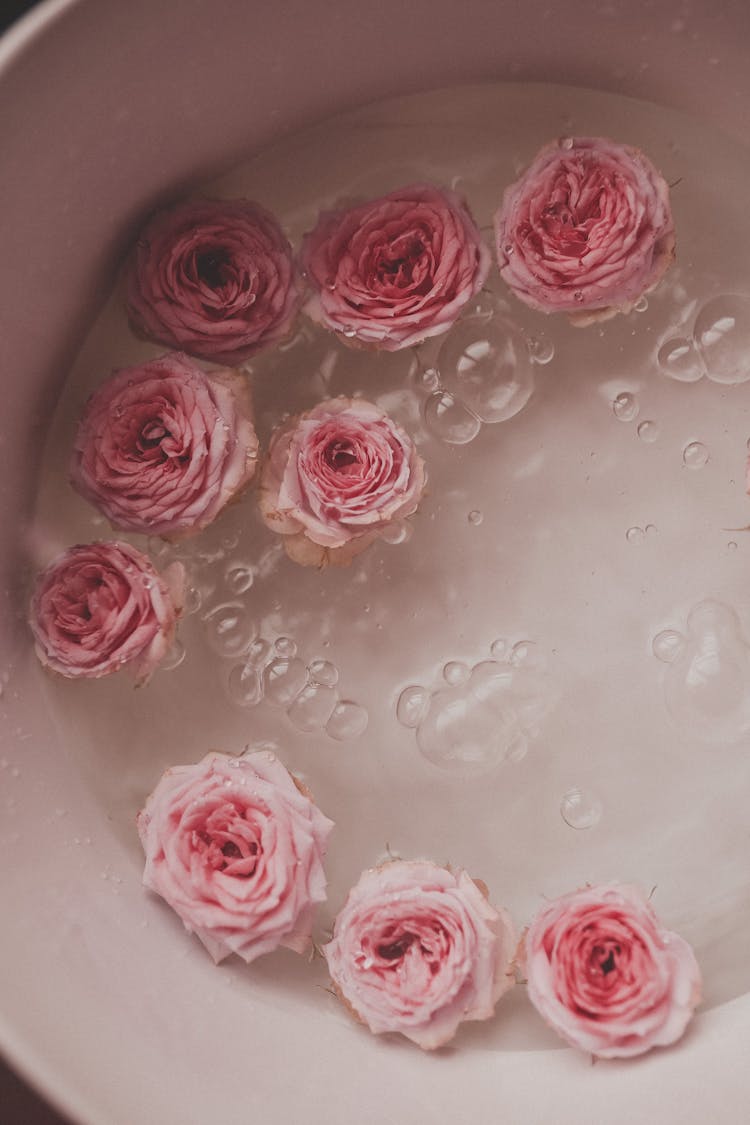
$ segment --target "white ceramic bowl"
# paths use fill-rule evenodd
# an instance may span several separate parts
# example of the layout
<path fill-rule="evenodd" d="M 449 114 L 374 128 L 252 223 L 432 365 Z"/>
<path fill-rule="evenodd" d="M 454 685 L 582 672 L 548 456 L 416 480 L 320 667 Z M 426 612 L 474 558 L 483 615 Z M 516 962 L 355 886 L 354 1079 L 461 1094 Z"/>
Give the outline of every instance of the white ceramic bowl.
<path fill-rule="evenodd" d="M 8 673 L 0 703 L 3 770 L 0 774 L 0 899 L 2 903 L 0 1045 L 19 1070 L 76 1120 L 92 1125 L 325 1122 L 370 1125 L 410 1121 L 598 1122 L 739 1120 L 750 1091 L 746 1062 L 750 1041 L 750 997 L 741 996 L 702 1015 L 683 1045 L 630 1066 L 586 1068 L 570 1051 L 459 1051 L 435 1058 L 369 1041 L 323 1007 L 296 1001 L 296 977 L 248 995 L 230 971 L 218 981 L 199 948 L 175 942 L 174 924 L 159 912 L 143 927 L 143 895 L 136 878 L 102 894 L 102 873 L 133 867 L 93 788 L 78 773 L 76 757 L 38 701 L 37 676 L 20 607 L 26 516 L 35 485 L 36 455 L 60 384 L 108 280 L 134 216 L 160 191 L 213 170 L 293 128 L 375 98 L 471 81 L 510 79 L 568 83 L 637 96 L 686 110 L 743 141 L 750 107 L 747 66 L 748 8 L 743 2 L 516 0 L 382 0 L 377 4 L 292 0 L 272 5 L 246 0 L 49 0 L 0 42 L 0 212 L 4 245 L 0 290 L 4 467 L 0 485 L 2 653 L 0 667 Z"/>

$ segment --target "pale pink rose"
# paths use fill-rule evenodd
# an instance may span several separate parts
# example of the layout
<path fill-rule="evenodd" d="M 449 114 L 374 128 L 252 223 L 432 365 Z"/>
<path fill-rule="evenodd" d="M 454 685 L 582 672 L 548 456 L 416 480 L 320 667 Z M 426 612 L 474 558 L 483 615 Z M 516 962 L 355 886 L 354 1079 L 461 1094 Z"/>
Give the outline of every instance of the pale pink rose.
<path fill-rule="evenodd" d="M 172 353 L 147 363 L 113 373 L 90 397 L 77 431 L 71 466 L 71 482 L 76 490 L 100 509 L 117 529 L 179 538 L 205 528 L 252 479 L 257 465 L 258 445 L 247 378 L 237 371 L 226 369 L 204 374 L 186 355 Z"/>
<path fill-rule="evenodd" d="M 168 768 L 138 816 L 137 826 L 146 857 L 143 884 L 162 897 L 181 919 L 188 932 L 195 933 L 217 963 L 234 952 L 248 962 L 283 945 L 301 954 L 309 945 L 314 908 L 327 897 L 323 860 L 333 823 L 320 812 L 309 795 L 271 752 L 257 751 L 236 758 L 212 751 L 197 764 Z"/>
<path fill-rule="evenodd" d="M 139 335 L 206 360 L 229 365 L 241 363 L 260 350 L 286 337 L 298 312 L 302 292 L 294 268 L 292 250 L 275 217 L 259 205 L 243 200 L 199 200 L 182 202 L 155 214 L 140 234 L 126 267 L 126 303 L 131 325 Z"/>
<path fill-rule="evenodd" d="M 305 565 L 346 564 L 385 530 L 415 512 L 425 485 L 424 465 L 410 437 L 374 404 L 360 399 L 340 398 L 324 401 L 305 414 L 289 419 L 273 433 L 261 474 L 259 496 L 261 512 L 267 526 L 283 535 L 285 547 L 291 557 Z"/>
<path fill-rule="evenodd" d="M 399 1032 L 426 1050 L 440 1047 L 453 1037 L 461 1021 L 487 1019 L 493 1015 L 496 1002 L 514 983 L 512 964 L 515 942 L 512 925 L 505 911 L 492 908 L 483 890 L 463 870 L 453 871 L 426 861 L 395 861 L 363 873 L 336 919 L 333 939 L 323 950 L 335 988 L 351 1011 L 375 1033 Z"/>
<path fill-rule="evenodd" d="M 482 287 L 492 260 L 464 200 L 453 192 L 418 183 L 347 209 L 322 212 L 315 228 L 304 237 L 301 254 L 302 265 L 314 290 L 303 309 L 309 317 L 357 344 L 394 352 L 446 331 Z"/>
<path fill-rule="evenodd" d="M 638 299 L 657 285 L 674 257 L 675 237 L 667 183 L 640 150 L 601 138 L 570 138 L 544 146 L 521 177 L 505 191 L 502 204 L 495 217 L 496 247 L 501 275 L 516 296 L 533 308 L 543 312 L 569 312 L 574 323 L 584 324 L 630 310 Z"/>
<path fill-rule="evenodd" d="M 585 888 L 559 898 L 543 908 L 525 934 L 522 957 L 530 999 L 547 1023 L 572 1045 L 601 1058 L 632 1057 L 657 1046 L 667 1046 L 681 1037 L 701 997 L 701 974 L 691 947 L 679 935 L 662 929 L 648 901 L 639 889 L 621 884 Z"/>
<path fill-rule="evenodd" d="M 145 555 L 123 542 L 98 542 L 68 548 L 38 576 L 30 607 L 30 624 L 35 638 L 38 657 L 45 666 L 69 678 L 95 678 L 110 674 L 125 666 L 134 672 L 139 682 L 144 682 L 167 653 L 174 637 L 177 618 L 182 607 L 185 577 L 182 565 L 174 562 L 159 575 Z"/>

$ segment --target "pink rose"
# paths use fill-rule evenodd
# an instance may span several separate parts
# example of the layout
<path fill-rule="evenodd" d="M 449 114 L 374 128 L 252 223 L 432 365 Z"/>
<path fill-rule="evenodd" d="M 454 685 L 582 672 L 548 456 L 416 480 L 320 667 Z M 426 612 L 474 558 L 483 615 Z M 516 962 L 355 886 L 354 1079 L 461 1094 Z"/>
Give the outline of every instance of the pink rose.
<path fill-rule="evenodd" d="M 336 920 L 333 939 L 323 950 L 335 987 L 351 1011 L 375 1033 L 399 1032 L 426 1050 L 437 1048 L 452 1038 L 462 1020 L 485 1020 L 493 1015 L 496 1002 L 514 983 L 511 967 L 515 942 L 511 923 L 506 913 L 491 907 L 482 889 L 463 871 L 454 872 L 426 861 L 395 861 L 363 873 Z"/>
<path fill-rule="evenodd" d="M 269 527 L 283 535 L 288 555 L 304 565 L 324 565 L 329 562 L 345 565 L 387 528 L 415 512 L 425 484 L 424 466 L 410 437 L 376 406 L 364 400 L 341 398 L 322 402 L 305 414 L 288 420 L 274 432 L 261 475 L 259 498 L 262 516 Z"/>
<path fill-rule="evenodd" d="M 314 906 L 327 898 L 323 859 L 333 823 L 320 812 L 308 794 L 271 752 L 258 751 L 236 758 L 213 752 L 196 764 L 168 768 L 138 816 L 137 826 L 146 857 L 143 884 L 162 897 L 181 919 L 187 931 L 195 933 L 217 963 L 234 952 L 248 962 L 283 945 L 301 953 L 309 945 Z"/>
<path fill-rule="evenodd" d="M 253 477 L 257 462 L 258 443 L 252 420 L 252 407 L 247 379 L 241 373 L 226 369 L 205 374 L 183 354 L 172 353 L 138 367 L 121 370 L 106 380 L 89 399 L 77 432 L 71 466 L 71 482 L 78 492 L 100 509 L 116 528 L 145 534 L 180 537 L 205 528 Z"/>
<path fill-rule="evenodd" d="M 639 297 L 657 285 L 674 257 L 675 236 L 667 183 L 646 157 L 636 149 L 601 138 L 566 139 L 543 147 L 521 178 L 508 188 L 495 218 L 497 256 L 501 275 L 514 293 L 529 306 L 543 312 L 569 311 L 573 323 L 584 324 L 630 310 Z"/>
<path fill-rule="evenodd" d="M 405 348 L 448 330 L 484 283 L 492 259 L 464 201 L 455 193 L 418 183 L 349 209 L 321 213 L 315 229 L 304 237 L 300 259 L 315 291 L 303 308 L 309 317 L 356 343 L 389 351 Z"/>
<path fill-rule="evenodd" d="M 681 1037 L 701 997 L 701 975 L 691 947 L 678 935 L 662 929 L 645 896 L 635 887 L 611 885 L 585 888 L 559 898 L 542 909 L 525 934 L 524 959 L 530 999 L 547 1023 L 572 1045 L 602 1058 L 628 1057 L 640 1054 L 655 1046 L 667 1046 Z"/>
<path fill-rule="evenodd" d="M 182 202 L 156 213 L 142 231 L 126 267 L 126 302 L 131 325 L 136 334 L 203 359 L 229 365 L 243 362 L 255 353 L 283 339 L 289 332 L 300 303 L 300 291 L 294 268 L 292 250 L 275 217 L 257 204 L 241 200 L 202 200 Z"/>
<path fill-rule="evenodd" d="M 145 555 L 124 542 L 99 542 L 71 547 L 58 557 L 38 577 L 30 606 L 30 621 L 40 662 L 64 676 L 96 678 L 116 671 L 127 664 L 140 682 L 145 682 L 169 649 L 175 633 L 176 621 L 182 606 L 185 572 L 180 564 L 171 564 L 160 576 Z"/>

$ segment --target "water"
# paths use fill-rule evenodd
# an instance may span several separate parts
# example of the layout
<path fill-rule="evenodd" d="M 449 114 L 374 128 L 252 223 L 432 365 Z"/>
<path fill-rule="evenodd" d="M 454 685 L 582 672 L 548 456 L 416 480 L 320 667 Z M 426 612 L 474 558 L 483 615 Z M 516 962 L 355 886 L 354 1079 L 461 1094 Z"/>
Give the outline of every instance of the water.
<path fill-rule="evenodd" d="M 548 896 L 593 881 L 621 878 L 659 887 L 659 913 L 695 943 L 704 966 L 708 1005 L 750 988 L 750 918 L 726 908 L 747 898 L 746 864 L 735 842 L 744 830 L 750 759 L 745 751 L 747 639 L 750 633 L 746 551 L 750 508 L 743 481 L 750 421 L 750 388 L 747 383 L 750 215 L 744 202 L 750 157 L 701 125 L 663 108 L 567 88 L 511 85 L 424 95 L 366 108 L 283 140 L 199 190 L 211 195 L 248 195 L 278 213 L 294 243 L 337 198 L 374 195 L 423 178 L 449 185 L 458 174 L 479 226 L 491 240 L 492 215 L 505 187 L 542 144 L 560 135 L 607 135 L 642 147 L 673 184 L 678 259 L 662 285 L 630 314 L 584 330 L 527 309 L 508 294 L 495 269 L 453 333 L 397 354 L 355 351 L 301 320 L 291 339 L 249 364 L 261 444 L 286 413 L 303 412 L 326 395 L 363 395 L 378 403 L 413 435 L 430 476 L 419 512 L 341 571 L 296 567 L 258 517 L 252 488 L 197 539 L 174 544 L 127 535 L 160 566 L 178 556 L 188 569 L 190 593 L 171 667 L 136 692 L 125 676 L 77 686 L 45 678 L 40 689 L 86 784 L 95 792 L 130 863 L 126 878 L 139 882 L 142 860 L 132 818 L 163 768 L 215 748 L 238 753 L 246 743 L 272 742 L 338 826 L 328 863 L 331 902 L 319 915 L 323 929 L 359 873 L 396 841 L 400 854 L 453 862 L 481 876 L 522 927 Z M 160 349 L 131 337 L 115 293 L 89 332 L 60 400 L 40 467 L 36 543 L 73 543 L 109 534 L 107 526 L 67 485 L 67 458 L 82 402 L 108 371 L 159 354 Z M 560 803 L 574 789 L 605 811 L 590 831 L 572 830 Z M 476 1034 L 487 1045 L 517 1046 L 512 1021 L 498 1020 Z M 716 600 L 725 608 L 707 621 L 690 608 Z M 718 954 L 715 938 L 730 913 L 733 925 Z"/>

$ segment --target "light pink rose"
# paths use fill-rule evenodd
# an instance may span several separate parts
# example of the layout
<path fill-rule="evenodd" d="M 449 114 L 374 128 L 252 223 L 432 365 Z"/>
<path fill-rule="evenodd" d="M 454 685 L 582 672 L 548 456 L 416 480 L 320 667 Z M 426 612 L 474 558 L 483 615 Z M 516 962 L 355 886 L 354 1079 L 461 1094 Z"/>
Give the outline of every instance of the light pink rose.
<path fill-rule="evenodd" d="M 299 953 L 309 947 L 314 907 L 326 899 L 326 880 L 322 862 L 333 823 L 315 806 L 310 796 L 271 752 L 257 751 L 235 758 L 212 751 L 197 764 L 168 768 L 138 816 L 137 826 L 146 857 L 143 884 L 162 897 L 181 919 L 187 931 L 195 933 L 217 963 L 234 952 L 248 962 L 283 945 Z"/>
<path fill-rule="evenodd" d="M 315 228 L 304 237 L 301 254 L 302 265 L 314 290 L 304 309 L 308 316 L 355 343 L 388 351 L 404 348 L 446 331 L 482 287 L 492 260 L 464 200 L 453 192 L 418 183 L 348 209 L 322 212 Z"/>
<path fill-rule="evenodd" d="M 502 204 L 495 217 L 496 247 L 501 275 L 516 296 L 533 308 L 543 312 L 569 312 L 574 323 L 585 324 L 630 310 L 638 299 L 657 285 L 674 257 L 675 237 L 667 183 L 641 151 L 603 138 L 569 138 L 543 147 L 524 174 L 505 191 Z"/>
<path fill-rule="evenodd" d="M 399 1032 L 426 1050 L 439 1047 L 453 1037 L 461 1021 L 491 1018 L 498 999 L 515 983 L 511 968 L 515 943 L 512 925 L 506 912 L 491 907 L 483 890 L 463 870 L 454 872 L 426 861 L 395 861 L 363 873 L 336 920 L 333 939 L 323 950 L 335 988 L 351 1011 L 375 1033 Z"/>
<path fill-rule="evenodd" d="M 656 1046 L 667 1046 L 681 1037 L 701 997 L 701 974 L 691 947 L 679 936 L 663 929 L 641 890 L 631 886 L 609 885 L 585 888 L 563 896 L 543 908 L 525 934 L 523 958 L 530 999 L 547 1023 L 572 1045 L 601 1058 L 636 1056 Z"/>
<path fill-rule="evenodd" d="M 261 513 L 267 525 L 284 536 L 285 548 L 291 557 L 305 565 L 346 564 L 391 525 L 415 512 L 425 485 L 425 468 L 410 437 L 375 405 L 364 400 L 340 398 L 322 402 L 305 414 L 288 420 L 274 432 L 261 474 L 259 498 Z"/>
<path fill-rule="evenodd" d="M 117 529 L 179 538 L 205 528 L 253 477 L 257 463 L 258 440 L 252 422 L 252 407 L 247 377 L 226 368 L 207 375 L 183 354 L 171 353 L 141 366 L 120 370 L 110 377 L 90 396 L 77 432 L 70 471 L 73 487 L 102 511 Z"/>
<path fill-rule="evenodd" d="M 292 250 L 275 217 L 259 205 L 243 200 L 199 200 L 182 202 L 155 214 L 141 233 L 126 267 L 126 303 L 131 325 L 137 334 L 200 358 L 228 365 L 241 363 L 260 350 L 286 337 L 298 312 L 301 294 L 294 267 Z"/>
<path fill-rule="evenodd" d="M 68 548 L 38 576 L 31 602 L 29 621 L 35 638 L 37 655 L 44 665 L 69 678 L 95 678 L 110 674 L 125 666 L 134 672 L 139 682 L 145 682 L 168 651 L 174 636 L 177 618 L 182 607 L 185 575 L 182 565 L 173 562 L 160 576 L 145 555 L 124 542 L 98 542 Z"/>

